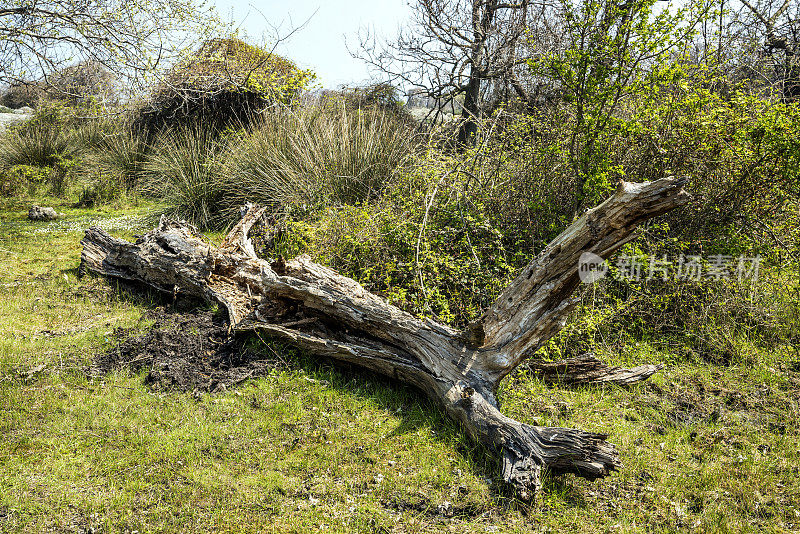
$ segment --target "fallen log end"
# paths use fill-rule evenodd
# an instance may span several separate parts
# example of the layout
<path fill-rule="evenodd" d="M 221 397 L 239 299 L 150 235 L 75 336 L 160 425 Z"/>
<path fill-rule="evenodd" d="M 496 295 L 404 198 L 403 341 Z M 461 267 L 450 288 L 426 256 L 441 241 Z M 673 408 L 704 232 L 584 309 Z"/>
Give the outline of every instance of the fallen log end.
<path fill-rule="evenodd" d="M 609 435 L 582 431 L 575 429 L 520 425 L 520 439 L 512 439 L 504 446 L 502 473 L 503 480 L 512 486 L 522 500 L 531 500 L 541 488 L 543 472 L 558 475 L 570 473 L 592 480 L 609 476 L 614 471 L 619 470 L 622 466 L 619 454 L 614 445 L 606 441 Z"/>

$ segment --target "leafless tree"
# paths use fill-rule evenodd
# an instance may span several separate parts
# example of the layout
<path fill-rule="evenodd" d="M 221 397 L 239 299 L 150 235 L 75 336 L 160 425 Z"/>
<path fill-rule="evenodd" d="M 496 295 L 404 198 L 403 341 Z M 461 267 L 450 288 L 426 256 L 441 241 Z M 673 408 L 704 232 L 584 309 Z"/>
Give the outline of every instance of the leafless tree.
<path fill-rule="evenodd" d="M 793 102 L 800 99 L 800 6 L 797 0 L 766 0 L 753 3 L 747 0 L 741 0 L 745 11 L 741 16 L 742 23 L 757 27 L 763 37 L 763 53 L 769 60 L 773 72 L 774 80 L 780 87 L 780 92 L 784 101 Z"/>
<path fill-rule="evenodd" d="M 413 4 L 413 22 L 391 43 L 379 43 L 374 35 L 362 35 L 359 50 L 353 54 L 365 60 L 393 83 L 419 90 L 437 103 L 437 112 L 458 101 L 462 119 L 459 134 L 459 141 L 466 144 L 475 136 L 487 91 L 499 88 L 504 89 L 527 102 L 531 97 L 524 81 L 525 55 L 519 52 L 526 43 L 530 25 L 541 8 L 531 0 L 419 0 Z"/>

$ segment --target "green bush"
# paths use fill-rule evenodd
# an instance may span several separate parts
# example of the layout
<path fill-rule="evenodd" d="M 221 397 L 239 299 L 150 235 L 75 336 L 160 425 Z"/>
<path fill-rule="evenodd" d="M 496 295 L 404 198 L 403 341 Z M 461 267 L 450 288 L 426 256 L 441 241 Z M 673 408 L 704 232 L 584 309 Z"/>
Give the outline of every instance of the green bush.
<path fill-rule="evenodd" d="M 279 254 L 289 257 L 306 252 L 316 260 L 354 278 L 370 290 L 385 297 L 392 303 L 412 313 L 437 319 L 453 325 L 463 325 L 476 318 L 483 308 L 491 302 L 509 281 L 514 271 L 512 264 L 516 260 L 503 247 L 503 235 L 493 226 L 485 210 L 467 202 L 464 193 L 462 175 L 447 172 L 455 164 L 453 159 L 434 151 L 421 155 L 406 171 L 395 173 L 393 180 L 384 187 L 381 196 L 358 204 L 333 206 L 312 212 L 290 211 L 286 230 L 272 249 L 262 251 L 262 256 L 273 257 Z"/>
<path fill-rule="evenodd" d="M 42 185 L 50 183 L 51 179 L 52 168 L 44 167 L 21 165 L 17 165 L 0 171 L 0 194 L 7 197 L 14 196 L 26 192 L 30 195 L 34 195 Z"/>
<path fill-rule="evenodd" d="M 207 129 L 220 131 L 230 127 L 249 126 L 267 107 L 275 105 L 291 105 L 314 78 L 313 72 L 300 69 L 291 61 L 266 48 L 248 44 L 237 38 L 206 39 L 198 50 L 176 65 L 168 72 L 163 83 L 156 86 L 137 112 L 135 127 L 150 136 L 164 129 L 200 124 Z"/>
<path fill-rule="evenodd" d="M 796 106 L 774 103 L 738 92 L 725 100 L 705 89 L 694 87 L 679 87 L 656 92 L 651 101 L 615 132 L 619 147 L 613 156 L 629 178 L 635 181 L 675 174 L 690 176 L 689 190 L 693 196 L 691 204 L 667 217 L 671 227 L 671 234 L 685 241 L 705 241 L 707 246 L 714 242 L 717 249 L 734 245 L 730 238 L 734 233 L 745 236 L 763 232 L 762 226 L 784 218 L 792 200 L 800 198 L 800 111 Z"/>

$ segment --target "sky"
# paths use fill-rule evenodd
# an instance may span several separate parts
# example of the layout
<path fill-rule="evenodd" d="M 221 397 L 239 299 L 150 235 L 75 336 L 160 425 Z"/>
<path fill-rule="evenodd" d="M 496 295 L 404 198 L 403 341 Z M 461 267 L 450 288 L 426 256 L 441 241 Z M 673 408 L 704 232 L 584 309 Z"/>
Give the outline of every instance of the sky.
<path fill-rule="evenodd" d="M 369 80 L 371 72 L 363 62 L 352 57 L 348 51 L 357 49 L 359 41 L 359 30 L 366 29 L 384 38 L 395 37 L 400 26 L 408 22 L 410 15 L 408 0 L 293 0 L 285 1 L 263 0 L 256 2 L 245 0 L 212 0 L 223 19 L 234 23 L 247 37 L 261 44 L 275 34 L 275 28 L 281 36 L 306 22 L 305 26 L 279 45 L 275 52 L 292 60 L 300 67 L 313 69 L 317 74 L 319 83 L 326 88 L 333 89 L 345 84 L 355 84 Z"/>

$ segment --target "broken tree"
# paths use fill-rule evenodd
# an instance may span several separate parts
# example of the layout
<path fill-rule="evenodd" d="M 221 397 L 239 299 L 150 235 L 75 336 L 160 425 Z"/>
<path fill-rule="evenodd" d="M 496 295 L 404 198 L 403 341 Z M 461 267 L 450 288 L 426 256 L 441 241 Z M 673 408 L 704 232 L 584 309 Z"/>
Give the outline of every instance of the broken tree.
<path fill-rule="evenodd" d="M 83 240 L 82 269 L 113 277 L 143 282 L 164 292 L 180 292 L 221 304 L 227 311 L 231 328 L 240 331 L 262 331 L 317 355 L 355 364 L 416 386 L 437 402 L 476 439 L 503 458 L 502 476 L 525 499 L 539 488 L 543 469 L 557 474 L 570 472 L 591 479 L 606 476 L 621 465 L 618 454 L 605 435 L 573 429 L 532 426 L 514 420 L 500 413 L 495 395 L 499 382 L 561 328 L 577 301 L 572 294 L 579 284 L 579 257 L 588 251 L 605 259 L 635 237 L 634 229 L 642 222 L 687 202 L 683 179 L 667 178 L 647 183 L 621 183 L 615 194 L 601 205 L 585 213 L 551 243 L 517 277 L 483 315 L 462 331 L 408 314 L 349 279 L 304 257 L 271 263 L 257 257 L 247 233 L 266 211 L 251 207 L 218 248 L 210 244 L 188 224 L 163 218 L 157 228 L 132 243 L 112 237 L 96 227 L 88 230 Z M 632 371 L 610 369 L 625 382 L 647 378 L 659 368 L 645 365 Z M 602 370 L 591 373 L 579 372 L 572 377 L 588 376 L 591 381 L 602 382 Z"/>

